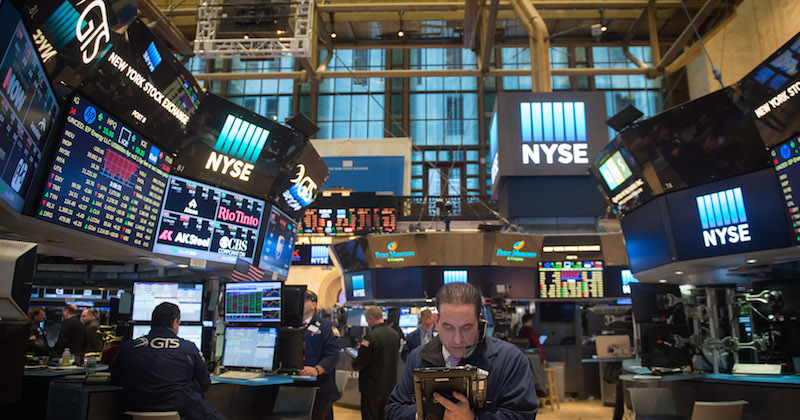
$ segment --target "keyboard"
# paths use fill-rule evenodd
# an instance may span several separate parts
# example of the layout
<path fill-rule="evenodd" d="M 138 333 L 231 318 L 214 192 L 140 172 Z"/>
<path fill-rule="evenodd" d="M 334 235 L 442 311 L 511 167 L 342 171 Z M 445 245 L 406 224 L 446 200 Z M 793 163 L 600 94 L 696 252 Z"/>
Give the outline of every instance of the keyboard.
<path fill-rule="evenodd" d="M 220 378 L 237 379 L 249 380 L 250 379 L 255 379 L 263 377 L 263 373 L 259 372 L 238 371 L 230 370 L 232 371 L 227 371 L 219 375 Z"/>

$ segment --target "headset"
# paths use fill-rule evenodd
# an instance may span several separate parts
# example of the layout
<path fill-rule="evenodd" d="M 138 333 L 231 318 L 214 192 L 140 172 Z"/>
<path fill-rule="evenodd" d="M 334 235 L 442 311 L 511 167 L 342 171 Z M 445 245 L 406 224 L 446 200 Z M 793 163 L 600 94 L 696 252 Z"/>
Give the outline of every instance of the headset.
<path fill-rule="evenodd" d="M 481 312 L 478 323 L 479 332 L 479 336 L 477 341 L 473 344 L 465 347 L 468 351 L 472 349 L 485 340 L 487 332 L 488 324 L 484 316 L 483 311 Z"/>

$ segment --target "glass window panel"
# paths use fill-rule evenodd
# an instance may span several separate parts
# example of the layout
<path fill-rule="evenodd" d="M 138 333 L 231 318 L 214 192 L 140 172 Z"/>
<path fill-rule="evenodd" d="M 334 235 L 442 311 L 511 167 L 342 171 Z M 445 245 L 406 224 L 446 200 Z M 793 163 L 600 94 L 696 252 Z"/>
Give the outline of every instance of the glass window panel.
<path fill-rule="evenodd" d="M 418 151 L 412 151 L 412 162 L 422 162 L 422 152 Z"/>
<path fill-rule="evenodd" d="M 317 107 L 318 118 L 317 116 L 318 121 L 333 121 L 333 106 L 334 96 L 330 95 L 320 95 L 318 98 L 318 109 Z"/>
<path fill-rule="evenodd" d="M 426 145 L 427 137 L 426 139 L 425 122 L 423 121 L 410 121 L 410 135 L 414 144 L 421 145 Z M 427 154 L 426 157 L 427 160 Z"/>
<path fill-rule="evenodd" d="M 367 122 L 353 121 L 351 124 L 351 129 L 350 138 L 367 138 L 368 130 Z"/>
<path fill-rule="evenodd" d="M 413 164 L 411 170 L 411 175 L 414 176 L 422 176 L 423 174 L 423 168 L 421 164 Z"/>
<path fill-rule="evenodd" d="M 449 161 L 450 159 L 450 152 L 446 150 L 441 150 L 443 151 L 438 151 L 438 161 Z"/>
<path fill-rule="evenodd" d="M 473 175 L 475 176 L 479 175 L 479 165 L 477 164 L 467 164 L 466 167 L 466 172 L 469 177 L 469 175 Z"/>
<path fill-rule="evenodd" d="M 368 118 L 369 110 L 368 103 L 369 99 L 368 95 L 351 95 L 350 98 L 352 106 L 351 117 L 352 120 L 365 120 Z"/>
<path fill-rule="evenodd" d="M 463 161 L 464 159 L 464 150 L 455 150 L 457 151 L 453 151 L 453 160 L 456 161 Z"/>
<path fill-rule="evenodd" d="M 467 161 L 478 161 L 479 159 L 479 154 L 477 150 L 467 150 L 466 153 L 466 157 Z"/>
<path fill-rule="evenodd" d="M 480 187 L 479 178 L 476 178 L 470 177 L 466 179 L 466 188 L 469 190 L 478 190 Z"/>
<path fill-rule="evenodd" d="M 350 133 L 350 126 L 349 122 L 333 122 L 333 133 L 332 138 L 336 139 L 347 138 L 351 138 Z"/>
<path fill-rule="evenodd" d="M 411 119 L 422 119 L 426 117 L 427 113 L 426 109 L 426 105 L 427 99 L 425 94 L 409 94 L 410 104 L 410 108 L 409 113 Z"/>
<path fill-rule="evenodd" d="M 411 188 L 414 190 L 422 190 L 423 186 L 423 180 L 420 178 L 415 178 L 411 180 Z"/>
<path fill-rule="evenodd" d="M 380 138 L 391 137 L 384 133 L 384 123 L 381 121 L 378 122 L 374 121 L 370 121 L 368 124 L 368 133 L 367 138 Z"/>
<path fill-rule="evenodd" d="M 428 168 L 428 195 L 438 197 L 441 193 L 441 174 L 439 168 Z"/>
<path fill-rule="evenodd" d="M 436 151 L 430 151 L 430 150 L 424 152 L 425 161 L 430 162 L 436 162 Z"/>
<path fill-rule="evenodd" d="M 426 121 L 426 141 L 427 145 L 444 145 L 444 126 L 443 121 L 434 120 L 432 121 Z"/>
<path fill-rule="evenodd" d="M 335 120 L 340 121 L 349 120 L 351 115 L 351 103 L 349 95 L 334 95 L 334 107 L 333 112 Z"/>
<path fill-rule="evenodd" d="M 461 168 L 453 168 L 449 170 L 448 187 L 448 196 L 456 196 L 460 195 L 461 189 Z"/>
<path fill-rule="evenodd" d="M 320 129 L 316 134 L 316 138 L 321 139 L 332 139 L 332 123 L 326 122 L 316 122 Z"/>

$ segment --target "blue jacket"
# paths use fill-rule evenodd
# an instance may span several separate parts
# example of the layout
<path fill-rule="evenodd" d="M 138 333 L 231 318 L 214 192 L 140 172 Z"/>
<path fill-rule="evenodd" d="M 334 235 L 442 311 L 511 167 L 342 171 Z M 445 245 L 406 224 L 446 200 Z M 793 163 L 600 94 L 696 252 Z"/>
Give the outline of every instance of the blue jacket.
<path fill-rule="evenodd" d="M 335 369 L 339 359 L 340 348 L 339 341 L 339 334 L 330 320 L 322 318 L 315 314 L 311 320 L 303 335 L 304 343 L 304 366 L 311 366 L 319 365 L 326 371 L 318 379 L 316 384 L 319 388 L 316 397 L 318 401 L 337 401 L 341 396 L 335 382 Z"/>
<path fill-rule="evenodd" d="M 421 346 L 424 342 L 423 336 L 424 338 L 425 331 L 420 328 L 418 328 L 407 335 L 406 336 L 406 343 L 403 347 L 401 353 L 401 357 L 404 362 L 406 361 L 410 352 L 416 348 Z"/>
<path fill-rule="evenodd" d="M 224 419 L 215 409 L 205 402 L 203 394 L 211 385 L 207 367 L 198 349 L 192 342 L 178 337 L 172 330 L 162 327 L 153 327 L 148 335 L 123 343 L 111 367 L 112 383 L 124 387 L 125 409 L 135 411 L 166 411 L 177 410 L 183 420 Z"/>
<path fill-rule="evenodd" d="M 526 357 L 516 346 L 490 336 L 479 343 L 470 357 L 461 360 L 460 365 L 472 365 L 488 371 L 486 405 L 484 410 L 474 410 L 477 419 L 534 419 L 538 409 L 538 405 L 530 365 Z M 438 336 L 423 347 L 413 350 L 409 356 L 401 380 L 392 392 L 385 409 L 386 419 L 414 419 L 416 412 L 416 405 L 411 401 L 414 394 L 413 370 L 417 368 L 445 366 L 442 353 L 442 344 Z"/>

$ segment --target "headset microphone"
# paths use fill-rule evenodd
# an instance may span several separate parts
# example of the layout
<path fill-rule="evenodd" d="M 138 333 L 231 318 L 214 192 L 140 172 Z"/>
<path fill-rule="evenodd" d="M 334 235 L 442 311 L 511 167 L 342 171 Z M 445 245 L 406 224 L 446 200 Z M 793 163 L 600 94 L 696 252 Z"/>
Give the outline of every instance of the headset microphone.
<path fill-rule="evenodd" d="M 479 319 L 479 336 L 477 342 L 471 345 L 465 347 L 465 349 L 470 350 L 475 347 L 480 343 L 485 340 L 487 331 L 488 324 L 486 320 L 481 317 L 481 319 Z"/>

